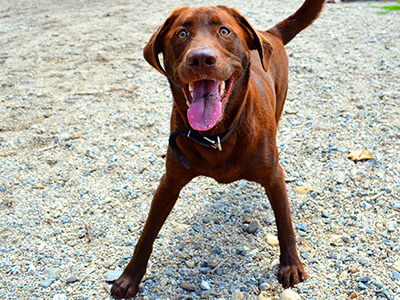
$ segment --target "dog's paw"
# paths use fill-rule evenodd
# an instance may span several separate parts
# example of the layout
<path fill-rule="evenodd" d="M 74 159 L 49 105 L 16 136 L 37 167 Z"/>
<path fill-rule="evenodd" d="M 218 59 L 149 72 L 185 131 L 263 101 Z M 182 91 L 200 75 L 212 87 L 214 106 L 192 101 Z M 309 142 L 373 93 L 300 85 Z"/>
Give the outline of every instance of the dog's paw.
<path fill-rule="evenodd" d="M 282 286 L 286 288 L 291 287 L 307 279 L 307 275 L 303 268 L 302 264 L 299 260 L 295 263 L 294 263 L 286 265 L 281 265 L 280 268 L 278 275 L 278 279 Z"/>
<path fill-rule="evenodd" d="M 112 296 L 117 299 L 126 298 L 131 298 L 138 294 L 140 280 L 136 280 L 130 276 L 123 273 L 114 284 L 111 289 L 111 296 Z"/>

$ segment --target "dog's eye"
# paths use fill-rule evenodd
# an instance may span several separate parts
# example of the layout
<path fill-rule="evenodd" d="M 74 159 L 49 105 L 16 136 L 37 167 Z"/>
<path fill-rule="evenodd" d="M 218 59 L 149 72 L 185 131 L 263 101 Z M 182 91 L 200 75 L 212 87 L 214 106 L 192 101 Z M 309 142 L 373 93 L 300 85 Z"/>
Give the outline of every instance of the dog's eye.
<path fill-rule="evenodd" d="M 223 27 L 222 27 L 219 32 L 221 36 L 225 36 L 229 35 L 230 32 L 227 28 Z"/>
<path fill-rule="evenodd" d="M 187 36 L 187 32 L 184 30 L 182 30 L 178 32 L 177 36 L 181 39 L 185 39 Z"/>

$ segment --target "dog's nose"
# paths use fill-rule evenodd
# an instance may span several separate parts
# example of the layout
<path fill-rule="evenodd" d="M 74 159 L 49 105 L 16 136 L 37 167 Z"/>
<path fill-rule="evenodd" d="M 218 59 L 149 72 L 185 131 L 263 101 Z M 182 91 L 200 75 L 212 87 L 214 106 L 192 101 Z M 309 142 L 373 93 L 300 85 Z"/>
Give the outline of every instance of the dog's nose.
<path fill-rule="evenodd" d="M 190 52 L 187 57 L 187 61 L 189 65 L 193 68 L 197 69 L 206 67 L 210 68 L 214 66 L 216 64 L 217 60 L 217 56 L 215 52 L 209 49 L 205 48 L 201 48 L 199 49 L 195 49 Z"/>

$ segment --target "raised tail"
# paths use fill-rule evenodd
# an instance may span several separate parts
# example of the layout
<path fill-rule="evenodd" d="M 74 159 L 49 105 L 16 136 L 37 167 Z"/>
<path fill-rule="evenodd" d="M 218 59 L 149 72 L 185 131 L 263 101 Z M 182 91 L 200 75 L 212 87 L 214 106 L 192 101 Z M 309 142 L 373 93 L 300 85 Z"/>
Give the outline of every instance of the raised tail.
<path fill-rule="evenodd" d="M 326 0 L 306 0 L 303 4 L 295 13 L 276 25 L 268 31 L 280 37 L 281 37 L 283 44 L 285 45 L 291 41 L 298 33 L 310 25 L 318 18 L 320 14 L 323 9 Z"/>

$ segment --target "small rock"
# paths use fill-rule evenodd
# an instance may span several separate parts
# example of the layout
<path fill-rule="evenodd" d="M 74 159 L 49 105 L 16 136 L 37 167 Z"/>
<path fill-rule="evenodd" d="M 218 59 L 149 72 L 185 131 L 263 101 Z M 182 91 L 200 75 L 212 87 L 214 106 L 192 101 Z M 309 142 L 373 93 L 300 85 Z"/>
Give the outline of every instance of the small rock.
<path fill-rule="evenodd" d="M 114 265 L 116 261 L 116 260 L 112 258 L 107 260 L 103 263 L 104 268 L 108 268 L 107 269 Z"/>
<path fill-rule="evenodd" d="M 267 293 L 264 291 L 263 291 L 259 294 L 258 299 L 259 300 L 272 300 L 272 298 L 268 297 Z"/>
<path fill-rule="evenodd" d="M 184 281 L 183 281 L 180 286 L 182 288 L 186 290 L 193 291 L 197 290 L 196 289 L 195 285 L 191 283 Z"/>
<path fill-rule="evenodd" d="M 185 262 L 186 266 L 189 268 L 194 268 L 195 266 L 195 262 L 190 260 L 186 261 Z"/>
<path fill-rule="evenodd" d="M 249 224 L 243 224 L 242 227 L 241 227 L 244 232 L 248 232 Z"/>
<path fill-rule="evenodd" d="M 79 281 L 79 280 L 76 275 L 72 275 L 66 279 L 66 283 L 71 284 L 69 283 L 73 283 Z"/>
<path fill-rule="evenodd" d="M 238 186 L 242 188 L 246 187 L 247 184 L 246 181 L 239 181 Z"/>
<path fill-rule="evenodd" d="M 251 218 L 248 214 L 244 214 L 243 217 L 243 219 L 245 223 L 251 223 L 252 219 Z"/>
<path fill-rule="evenodd" d="M 306 231 L 306 228 L 304 224 L 300 223 L 296 225 L 296 229 L 303 231 Z"/>
<path fill-rule="evenodd" d="M 48 288 L 54 281 L 54 279 L 53 278 L 49 278 L 47 279 L 46 279 L 40 283 L 40 286 L 44 288 Z"/>
<path fill-rule="evenodd" d="M 355 265 L 349 269 L 349 272 L 354 273 L 358 272 L 359 270 L 360 265 L 358 264 Z"/>
<path fill-rule="evenodd" d="M 236 254 L 239 255 L 245 256 L 246 254 L 246 250 L 243 248 L 237 248 L 236 250 Z"/>
<path fill-rule="evenodd" d="M 339 281 L 342 282 L 346 280 L 347 279 L 347 275 L 348 275 L 347 271 L 343 271 L 339 276 Z"/>
<path fill-rule="evenodd" d="M 354 292 L 350 295 L 350 299 L 354 299 L 358 297 L 358 293 L 356 291 L 352 291 Z"/>
<path fill-rule="evenodd" d="M 163 287 L 167 286 L 168 282 L 169 282 L 169 278 L 164 277 L 160 279 L 160 286 Z"/>
<path fill-rule="evenodd" d="M 341 237 L 344 242 L 346 243 L 350 243 L 351 241 L 351 237 L 346 233 L 344 233 Z"/>
<path fill-rule="evenodd" d="M 199 269 L 202 274 L 207 274 L 211 269 L 208 267 L 202 267 Z"/>
<path fill-rule="evenodd" d="M 300 254 L 303 259 L 308 259 L 308 258 L 310 254 L 309 252 L 303 252 Z"/>
<path fill-rule="evenodd" d="M 366 283 L 370 281 L 371 279 L 371 277 L 369 276 L 363 276 L 359 278 L 358 281 L 361 282 Z"/>
<path fill-rule="evenodd" d="M 209 283 L 206 281 L 202 281 L 200 285 L 201 289 L 204 290 L 209 290 L 211 288 Z"/>
<path fill-rule="evenodd" d="M 365 290 L 367 288 L 365 284 L 361 282 L 358 282 L 358 288 L 361 290 Z"/>
<path fill-rule="evenodd" d="M 279 246 L 279 241 L 277 237 L 271 234 L 267 234 L 266 239 L 267 239 L 267 243 L 271 246 L 274 247 Z"/>
<path fill-rule="evenodd" d="M 212 220 L 213 219 L 209 216 L 207 216 L 203 219 L 203 223 L 206 224 L 210 223 Z"/>
<path fill-rule="evenodd" d="M 329 218 L 329 214 L 325 211 L 321 211 L 321 216 L 324 218 Z"/>
<path fill-rule="evenodd" d="M 301 296 L 294 291 L 289 289 L 285 289 L 280 296 L 279 300 L 301 300 Z"/>
<path fill-rule="evenodd" d="M 260 291 L 265 291 L 269 289 L 271 288 L 269 287 L 271 287 L 269 283 L 265 282 L 263 283 L 259 286 Z"/>
<path fill-rule="evenodd" d="M 345 180 L 345 174 L 342 172 L 338 172 L 336 178 L 336 182 L 339 184 L 343 184 Z"/>
<path fill-rule="evenodd" d="M 256 220 L 252 221 L 249 225 L 249 226 L 247 230 L 250 233 L 255 233 L 260 227 L 260 225 L 258 221 Z"/>
<path fill-rule="evenodd" d="M 58 277 L 61 272 L 63 272 L 63 269 L 57 268 L 48 268 L 44 270 L 44 274 L 48 277 L 53 279 Z"/>
<path fill-rule="evenodd" d="M 384 285 L 382 281 L 378 280 L 377 279 L 374 283 L 374 284 L 378 289 L 382 289 Z"/>
<path fill-rule="evenodd" d="M 33 264 L 29 264 L 27 272 L 28 275 L 32 275 L 35 274 L 36 270 L 36 268 Z"/>
<path fill-rule="evenodd" d="M 388 232 L 391 233 L 395 232 L 395 227 L 393 225 L 389 225 L 391 226 L 388 226 Z"/>
<path fill-rule="evenodd" d="M 67 298 L 65 294 L 60 294 L 56 293 L 55 295 L 54 293 L 53 300 L 67 300 Z"/>
<path fill-rule="evenodd" d="M 114 270 L 110 270 L 104 274 L 105 281 L 109 283 L 112 283 L 116 281 L 120 276 L 123 272 L 123 271 Z"/>
<path fill-rule="evenodd" d="M 232 295 L 232 296 L 231 300 L 240 300 L 244 299 L 244 295 L 239 291 L 241 290 L 235 290 Z"/>

